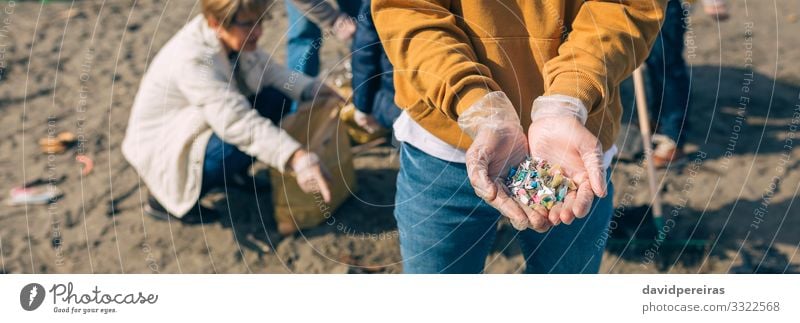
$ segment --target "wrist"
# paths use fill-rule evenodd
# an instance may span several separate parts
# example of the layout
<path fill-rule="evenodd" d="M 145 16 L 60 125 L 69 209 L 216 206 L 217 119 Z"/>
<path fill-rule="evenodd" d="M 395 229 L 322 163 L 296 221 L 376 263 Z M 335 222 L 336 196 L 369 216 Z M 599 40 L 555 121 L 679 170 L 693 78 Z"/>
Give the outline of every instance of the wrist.
<path fill-rule="evenodd" d="M 460 114 L 458 118 L 458 126 L 469 136 L 474 139 L 480 131 L 485 130 L 495 131 L 500 129 L 517 128 L 521 129 L 521 123 L 512 103 L 504 93 L 500 91 L 494 91 L 485 95 Z"/>
<path fill-rule="evenodd" d="M 574 97 L 563 95 L 548 95 L 546 96 L 541 96 L 534 101 L 531 111 L 531 121 L 534 122 L 540 119 L 555 117 L 575 117 L 581 124 L 585 125 L 588 118 L 588 110 L 581 100 Z"/>
<path fill-rule="evenodd" d="M 295 165 L 299 158 L 306 153 L 302 148 L 301 148 L 294 151 L 289 158 L 285 167 L 286 169 L 293 170 L 295 169 Z"/>
<path fill-rule="evenodd" d="M 296 172 L 300 172 L 314 165 L 319 163 L 319 159 L 317 155 L 304 149 L 297 149 L 290 159 L 289 166 L 292 171 Z"/>

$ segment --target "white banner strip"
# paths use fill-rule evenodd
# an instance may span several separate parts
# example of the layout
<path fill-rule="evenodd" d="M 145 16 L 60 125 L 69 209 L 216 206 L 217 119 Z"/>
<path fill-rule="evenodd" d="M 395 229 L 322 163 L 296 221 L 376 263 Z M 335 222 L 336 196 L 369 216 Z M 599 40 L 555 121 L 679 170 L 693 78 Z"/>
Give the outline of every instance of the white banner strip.
<path fill-rule="evenodd" d="M 357 275 L 0 275 L 0 322 L 137 322 L 178 318 L 183 322 L 232 322 L 236 320 L 264 322 L 433 322 L 497 322 L 557 320 L 562 323 L 583 320 L 606 322 L 678 322 L 682 320 L 722 320 L 779 319 L 779 323 L 798 319 L 800 275 L 600 275 L 592 276 L 544 275 L 455 275 L 451 276 Z"/>

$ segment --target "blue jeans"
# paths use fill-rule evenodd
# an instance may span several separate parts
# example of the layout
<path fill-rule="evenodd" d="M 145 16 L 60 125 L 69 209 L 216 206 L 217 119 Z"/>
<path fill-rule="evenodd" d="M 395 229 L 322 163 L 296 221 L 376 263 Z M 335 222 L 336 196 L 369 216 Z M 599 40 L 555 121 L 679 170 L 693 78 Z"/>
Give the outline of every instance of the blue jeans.
<path fill-rule="evenodd" d="M 285 0 L 289 27 L 287 33 L 287 59 L 286 64 L 290 68 L 311 76 L 316 76 L 319 72 L 319 51 L 322 39 L 321 30 L 301 12 L 295 7 L 291 0 Z M 357 16 L 359 8 L 362 3 L 358 0 L 339 0 L 337 2 L 342 11 L 353 17 Z"/>
<path fill-rule="evenodd" d="M 288 26 L 286 51 L 287 55 L 286 65 L 290 68 L 311 76 L 317 76 L 320 68 L 320 55 L 319 51 L 322 44 L 322 34 L 320 28 L 318 27 L 301 12 L 295 7 L 291 0 L 285 0 L 285 5 L 287 9 Z M 357 16 L 359 8 L 361 4 L 360 0 L 339 0 L 337 2 L 341 10 L 353 17 Z M 294 104 L 291 109 L 292 112 L 296 111 L 298 105 Z"/>
<path fill-rule="evenodd" d="M 208 192 L 212 189 L 218 187 L 223 187 L 226 182 L 226 177 L 235 174 L 244 174 L 255 159 L 241 151 L 235 146 L 222 140 L 215 132 L 210 138 L 207 144 L 204 159 L 201 192 L 201 196 Z M 273 88 L 264 88 L 256 95 L 248 99 L 260 115 L 269 119 L 277 125 L 282 117 L 288 110 L 293 101 L 281 92 Z"/>
<path fill-rule="evenodd" d="M 645 62 L 646 68 L 648 100 L 651 116 L 656 122 L 657 132 L 666 136 L 675 141 L 679 147 L 683 146 L 688 124 L 688 114 L 690 91 L 690 77 L 688 68 L 683 56 L 685 27 L 683 22 L 684 12 L 680 0 L 669 0 L 663 25 L 650 53 Z M 622 103 L 633 103 L 633 83 L 627 79 L 621 86 Z"/>
<path fill-rule="evenodd" d="M 400 166 L 394 212 L 400 235 L 400 247 L 405 273 L 479 273 L 483 271 L 486 258 L 492 247 L 501 215 L 493 208 L 476 196 L 468 180 L 465 164 L 447 162 L 431 156 L 404 142 L 401 146 Z M 595 199 L 589 215 L 582 219 L 577 219 L 570 225 L 560 225 L 542 234 L 529 229 L 517 234 L 526 263 L 526 273 L 598 273 L 606 241 L 602 237 L 608 226 L 613 212 L 613 187 L 609 184 L 609 194 L 604 199 Z"/>
<path fill-rule="evenodd" d="M 381 89 L 377 91 L 371 115 L 384 127 L 391 130 L 394 123 L 403 111 L 394 104 L 394 92 L 385 89 Z"/>
<path fill-rule="evenodd" d="M 313 21 L 309 20 L 302 12 L 295 7 L 291 0 L 285 0 L 286 8 L 286 14 L 289 21 L 289 30 L 287 31 L 286 54 L 286 64 L 289 68 L 307 75 L 316 76 L 319 74 L 319 50 L 322 45 L 322 32 Z M 338 0 L 340 10 L 353 17 L 357 16 L 359 7 L 361 4 L 361 0 Z M 297 111 L 297 104 L 291 104 L 290 113 Z"/>

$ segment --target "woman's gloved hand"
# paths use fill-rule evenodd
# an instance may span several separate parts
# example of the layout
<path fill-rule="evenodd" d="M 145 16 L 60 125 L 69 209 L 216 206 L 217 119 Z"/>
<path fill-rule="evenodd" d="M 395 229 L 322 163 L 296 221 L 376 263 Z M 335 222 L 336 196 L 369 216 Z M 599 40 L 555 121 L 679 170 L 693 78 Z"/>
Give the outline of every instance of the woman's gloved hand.
<path fill-rule="evenodd" d="M 365 113 L 355 108 L 354 119 L 355 123 L 360 127 L 366 131 L 367 133 L 372 134 L 381 129 L 381 125 L 377 121 L 372 115 Z"/>
<path fill-rule="evenodd" d="M 467 170 L 470 181 L 477 195 L 508 218 L 516 230 L 523 230 L 529 227 L 539 232 L 543 232 L 549 229 L 550 224 L 543 209 L 533 210 L 521 204 L 510 196 L 504 182 L 510 168 L 514 167 L 524 160 L 528 154 L 528 147 L 518 115 L 511 102 L 503 92 L 496 91 L 488 94 L 476 102 L 459 116 L 458 121 L 459 127 L 474 140 L 466 153 Z"/>
<path fill-rule="evenodd" d="M 528 140 L 531 156 L 543 158 L 551 163 L 560 165 L 565 175 L 571 178 L 578 187 L 577 191 L 569 192 L 563 202 L 556 203 L 547 214 L 551 225 L 556 225 L 561 222 L 569 224 L 576 218 L 582 218 L 587 214 L 591 206 L 594 196 L 603 197 L 607 194 L 606 172 L 602 166 L 603 154 L 601 144 L 597 137 L 584 126 L 588 116 L 587 110 L 580 100 L 568 96 L 558 95 L 538 97 L 534 102 L 531 114 L 532 121 L 528 133 Z"/>
<path fill-rule="evenodd" d="M 330 183 L 331 177 L 329 173 L 325 167 L 321 165 L 317 155 L 302 149 L 298 149 L 293 155 L 288 164 L 296 174 L 296 180 L 300 188 L 306 193 L 314 193 L 318 192 L 322 195 L 323 199 L 326 203 L 330 203 L 331 199 Z"/>
<path fill-rule="evenodd" d="M 334 23 L 333 28 L 334 33 L 337 39 L 341 41 L 345 41 L 352 38 L 356 30 L 357 26 L 353 18 L 351 18 L 348 14 L 343 13 L 339 15 Z"/>

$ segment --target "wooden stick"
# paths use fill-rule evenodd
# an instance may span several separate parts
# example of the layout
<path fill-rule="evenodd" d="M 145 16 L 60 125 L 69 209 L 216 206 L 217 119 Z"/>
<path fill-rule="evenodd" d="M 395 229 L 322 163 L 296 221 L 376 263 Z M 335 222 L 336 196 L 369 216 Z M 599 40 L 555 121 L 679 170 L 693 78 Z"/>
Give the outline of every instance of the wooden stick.
<path fill-rule="evenodd" d="M 663 217 L 662 209 L 654 166 L 652 158 L 653 150 L 651 140 L 651 134 L 649 114 L 647 104 L 647 99 L 643 76 L 642 67 L 638 67 L 633 74 L 636 103 L 640 128 L 644 149 L 646 164 L 646 168 L 649 179 L 649 187 L 652 198 L 653 213 L 654 221 L 661 229 L 659 223 L 663 223 L 662 215 Z"/>

